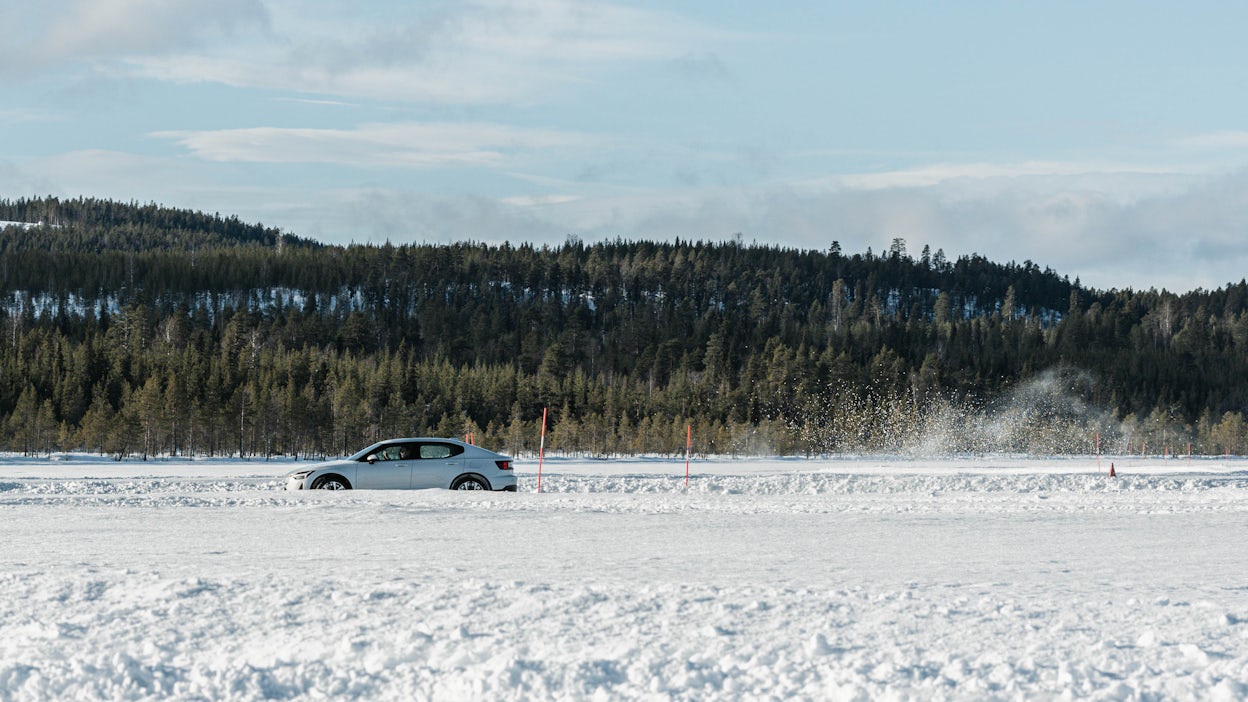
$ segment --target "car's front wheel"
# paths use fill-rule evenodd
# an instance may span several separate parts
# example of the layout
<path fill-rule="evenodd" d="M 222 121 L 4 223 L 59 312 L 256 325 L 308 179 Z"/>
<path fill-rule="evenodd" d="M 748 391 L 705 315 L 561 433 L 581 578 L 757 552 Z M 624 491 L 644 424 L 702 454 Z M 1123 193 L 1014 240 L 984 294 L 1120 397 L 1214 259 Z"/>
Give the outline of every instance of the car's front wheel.
<path fill-rule="evenodd" d="M 344 478 L 334 475 L 319 477 L 313 484 L 312 489 L 337 490 L 349 490 L 350 486 Z"/>
<path fill-rule="evenodd" d="M 490 488 L 485 479 L 474 475 L 466 475 L 458 477 L 451 485 L 451 490 L 489 490 Z"/>

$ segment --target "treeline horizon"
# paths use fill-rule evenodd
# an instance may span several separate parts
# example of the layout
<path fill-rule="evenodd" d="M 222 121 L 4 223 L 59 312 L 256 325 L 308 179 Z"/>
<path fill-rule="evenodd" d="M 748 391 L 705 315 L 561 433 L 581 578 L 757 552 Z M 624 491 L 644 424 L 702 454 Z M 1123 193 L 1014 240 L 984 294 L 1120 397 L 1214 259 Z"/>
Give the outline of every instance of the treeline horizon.
<path fill-rule="evenodd" d="M 576 455 L 679 454 L 689 424 L 699 454 L 949 453 L 956 452 L 1093 453 L 1098 434 L 1105 449 L 1200 454 L 1248 454 L 1248 282 L 1209 291 L 1096 291 L 1031 262 L 1000 264 L 971 253 L 951 260 L 939 249 L 912 255 L 901 237 L 884 252 L 844 253 L 834 239 L 821 251 L 729 242 L 567 241 L 558 247 L 479 243 L 330 246 L 226 217 L 139 203 L 49 198 L 0 200 L 0 220 L 43 224 L 0 230 L 0 450 L 36 453 L 80 450 L 124 456 L 185 455 L 258 457 L 343 455 L 381 438 L 402 435 L 474 436 L 479 443 L 520 455 L 535 451 L 543 408 L 551 409 L 547 448 Z"/>

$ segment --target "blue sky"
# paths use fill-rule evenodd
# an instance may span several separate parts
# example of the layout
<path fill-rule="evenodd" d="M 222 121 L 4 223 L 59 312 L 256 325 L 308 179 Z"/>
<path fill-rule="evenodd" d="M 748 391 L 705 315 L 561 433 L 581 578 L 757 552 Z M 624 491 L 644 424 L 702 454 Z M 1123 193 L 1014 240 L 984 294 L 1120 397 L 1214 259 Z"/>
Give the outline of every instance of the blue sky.
<path fill-rule="evenodd" d="M 916 253 L 926 244 L 953 257 L 974 252 L 1002 261 L 1034 261 L 1097 288 L 1214 288 L 1248 276 L 1248 71 L 1248 4 L 1209 2 L 670 2 L 217 0 L 47 0 L 0 5 L 0 25 L 9 29 L 0 59 L 0 196 L 81 195 L 160 203 L 238 216 L 327 242 L 508 241 L 558 244 L 568 238 L 743 240 L 805 248 L 882 251 L 898 236 Z"/>

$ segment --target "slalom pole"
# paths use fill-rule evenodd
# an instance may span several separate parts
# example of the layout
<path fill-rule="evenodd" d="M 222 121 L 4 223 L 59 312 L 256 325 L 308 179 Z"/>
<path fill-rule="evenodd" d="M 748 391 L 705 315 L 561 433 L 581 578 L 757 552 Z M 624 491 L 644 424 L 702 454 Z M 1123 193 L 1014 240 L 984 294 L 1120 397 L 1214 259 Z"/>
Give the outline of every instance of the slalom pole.
<path fill-rule="evenodd" d="M 686 453 L 685 476 L 685 487 L 688 488 L 689 484 L 689 470 L 691 450 L 691 424 L 687 426 L 687 440 Z"/>
<path fill-rule="evenodd" d="M 1099 431 L 1095 433 L 1095 445 L 1097 457 L 1098 465 L 1098 473 L 1101 469 L 1101 446 L 1100 435 Z"/>
<path fill-rule="evenodd" d="M 547 416 L 547 408 L 544 406 L 543 411 L 539 449 L 539 458 L 538 475 L 537 492 L 541 494 L 542 473 L 542 469 L 544 457 L 544 442 L 546 430 Z"/>

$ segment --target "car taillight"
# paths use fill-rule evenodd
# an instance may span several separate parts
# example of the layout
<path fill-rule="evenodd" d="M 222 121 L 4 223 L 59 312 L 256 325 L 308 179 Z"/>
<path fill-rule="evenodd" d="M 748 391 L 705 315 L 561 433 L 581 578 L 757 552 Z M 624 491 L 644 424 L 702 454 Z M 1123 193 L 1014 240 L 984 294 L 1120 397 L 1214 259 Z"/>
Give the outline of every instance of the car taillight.
<path fill-rule="evenodd" d="M 497 460 L 496 464 L 500 470 L 512 470 L 512 462 L 509 460 Z"/>

